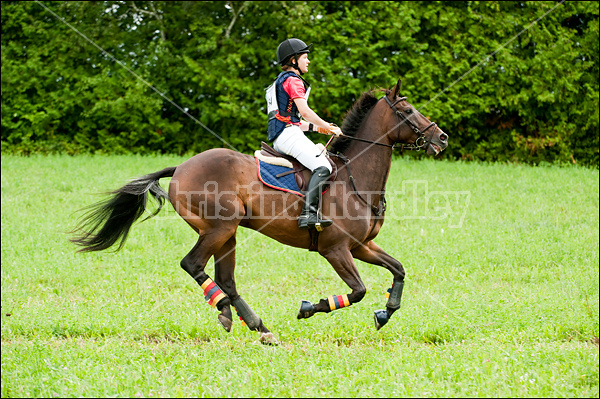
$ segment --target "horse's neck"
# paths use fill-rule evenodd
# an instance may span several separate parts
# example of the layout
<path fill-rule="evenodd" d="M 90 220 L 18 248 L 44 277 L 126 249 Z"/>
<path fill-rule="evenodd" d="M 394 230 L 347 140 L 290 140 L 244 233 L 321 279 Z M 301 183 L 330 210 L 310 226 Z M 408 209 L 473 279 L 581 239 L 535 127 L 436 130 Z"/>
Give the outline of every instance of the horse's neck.
<path fill-rule="evenodd" d="M 354 141 L 349 147 L 345 154 L 350 161 L 351 168 L 355 182 L 356 187 L 358 191 L 379 192 L 383 191 L 386 183 L 391 165 L 392 151 L 391 147 L 377 145 L 356 141 Z M 366 120 L 361 129 L 355 136 L 369 140 L 374 141 L 386 134 L 386 132 L 377 130 L 378 123 L 369 123 L 370 121 Z M 388 144 L 385 138 L 381 138 L 379 142 Z M 370 117 L 376 117 L 376 115 L 370 115 Z"/>

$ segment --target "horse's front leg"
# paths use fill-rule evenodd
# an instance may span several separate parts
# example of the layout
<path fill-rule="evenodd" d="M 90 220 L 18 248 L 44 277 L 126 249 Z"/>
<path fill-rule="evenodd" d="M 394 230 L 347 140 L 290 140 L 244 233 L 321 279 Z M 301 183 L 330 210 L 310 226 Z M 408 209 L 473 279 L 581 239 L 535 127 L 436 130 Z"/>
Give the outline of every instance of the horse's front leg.
<path fill-rule="evenodd" d="M 353 260 L 352 254 L 347 247 L 338 247 L 335 249 L 329 249 L 319 253 L 328 260 L 340 277 L 352 290 L 350 294 L 344 295 L 332 295 L 325 299 L 321 299 L 318 303 L 314 304 L 308 301 L 303 301 L 299 312 L 296 318 L 301 319 L 310 317 L 316 313 L 321 312 L 329 313 L 334 310 L 349 306 L 362 300 L 366 292 L 366 289 L 361 279 Z"/>
<path fill-rule="evenodd" d="M 400 308 L 401 300 L 404 284 L 405 272 L 401 263 L 392 257 L 372 241 L 368 242 L 352 250 L 352 256 L 357 259 L 361 260 L 365 262 L 383 267 L 389 270 L 393 275 L 393 282 L 392 287 L 389 291 L 389 295 L 385 310 L 379 310 L 375 312 L 375 325 L 378 330 L 385 325 L 394 312 Z"/>

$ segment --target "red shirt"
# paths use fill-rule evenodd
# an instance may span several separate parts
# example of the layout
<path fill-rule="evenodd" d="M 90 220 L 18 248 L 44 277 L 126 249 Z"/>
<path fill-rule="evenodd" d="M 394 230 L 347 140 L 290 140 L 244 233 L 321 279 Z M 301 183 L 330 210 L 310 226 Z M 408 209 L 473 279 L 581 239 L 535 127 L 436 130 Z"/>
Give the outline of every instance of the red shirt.
<path fill-rule="evenodd" d="M 288 77 L 282 84 L 284 91 L 291 97 L 289 98 L 293 100 L 297 98 L 305 98 L 305 89 L 304 84 L 300 78 L 294 77 Z M 296 123 L 290 122 L 291 124 L 296 125 L 301 125 L 301 123 Z"/>
<path fill-rule="evenodd" d="M 283 88 L 292 100 L 296 98 L 305 98 L 305 91 L 304 84 L 300 78 L 294 77 L 288 77 L 283 83 Z"/>

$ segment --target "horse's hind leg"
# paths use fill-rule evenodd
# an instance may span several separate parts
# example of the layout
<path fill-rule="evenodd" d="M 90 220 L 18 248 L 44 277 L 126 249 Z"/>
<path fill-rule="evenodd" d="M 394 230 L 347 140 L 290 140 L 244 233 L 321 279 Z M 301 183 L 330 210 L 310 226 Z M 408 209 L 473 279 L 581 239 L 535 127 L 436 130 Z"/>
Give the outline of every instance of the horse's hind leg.
<path fill-rule="evenodd" d="M 228 230 L 216 230 L 201 232 L 198 241 L 194 247 L 181 261 L 181 267 L 200 285 L 204 292 L 205 299 L 210 305 L 219 309 L 224 316 L 228 315 L 231 321 L 230 299 L 217 283 L 212 280 L 204 270 L 209 259 L 233 237 L 233 242 L 235 247 L 235 229 L 233 234 Z"/>
<path fill-rule="evenodd" d="M 220 322 L 227 331 L 230 331 L 232 324 L 232 316 L 230 304 L 234 306 L 239 317 L 243 323 L 250 329 L 261 333 L 260 341 L 265 344 L 277 344 L 277 341 L 266 327 L 262 321 L 237 292 L 234 275 L 235 267 L 235 256 L 236 238 L 234 234 L 215 254 L 215 282 L 228 296 L 229 301 L 223 301 L 217 306 L 221 313 L 218 317 Z"/>
<path fill-rule="evenodd" d="M 232 324 L 232 314 L 230 306 L 231 302 L 232 294 L 235 290 L 234 272 L 235 268 L 235 252 L 236 238 L 235 234 L 214 254 L 215 270 L 215 282 L 228 296 L 230 300 L 221 302 L 217 305 L 217 309 L 221 312 L 218 316 L 218 320 L 228 333 L 231 330 Z"/>

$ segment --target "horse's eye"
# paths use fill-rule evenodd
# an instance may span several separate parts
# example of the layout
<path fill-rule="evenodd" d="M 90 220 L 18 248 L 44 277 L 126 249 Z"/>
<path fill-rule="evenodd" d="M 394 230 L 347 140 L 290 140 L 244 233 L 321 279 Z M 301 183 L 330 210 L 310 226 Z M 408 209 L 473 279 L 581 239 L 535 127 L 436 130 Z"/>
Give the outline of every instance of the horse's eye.
<path fill-rule="evenodd" d="M 409 114 L 413 112 L 414 111 L 410 108 L 408 108 L 404 111 Z"/>

